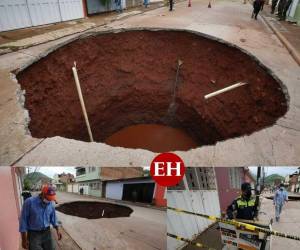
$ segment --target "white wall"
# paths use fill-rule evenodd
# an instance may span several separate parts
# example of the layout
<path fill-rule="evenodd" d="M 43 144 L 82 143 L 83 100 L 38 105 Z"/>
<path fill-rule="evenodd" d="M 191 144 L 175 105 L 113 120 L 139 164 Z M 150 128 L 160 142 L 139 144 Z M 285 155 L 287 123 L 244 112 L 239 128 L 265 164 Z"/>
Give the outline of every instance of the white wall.
<path fill-rule="evenodd" d="M 216 216 L 220 217 L 221 214 L 217 190 L 200 190 L 192 191 L 184 190 L 180 191 L 172 190 L 167 190 L 167 202 L 168 206 L 177 208 L 193 212 Z M 180 213 L 168 209 L 167 214 L 167 232 L 173 234 L 190 239 L 193 239 L 194 237 L 202 232 L 212 224 L 213 224 L 213 221 L 203 218 L 196 216 Z M 173 250 L 180 247 L 184 246 L 184 242 L 176 240 L 170 237 L 167 237 L 167 249 Z"/>

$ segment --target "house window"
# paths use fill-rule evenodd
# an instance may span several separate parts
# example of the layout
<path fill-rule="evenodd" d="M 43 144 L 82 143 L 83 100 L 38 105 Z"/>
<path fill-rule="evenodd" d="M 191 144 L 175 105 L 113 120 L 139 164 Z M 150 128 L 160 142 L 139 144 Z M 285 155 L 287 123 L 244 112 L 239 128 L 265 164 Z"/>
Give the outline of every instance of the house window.
<path fill-rule="evenodd" d="M 88 172 L 94 172 L 96 169 L 96 167 L 88 167 Z"/>
<path fill-rule="evenodd" d="M 86 174 L 86 169 L 84 168 L 77 168 L 76 171 L 76 176 L 78 176 Z"/>
<path fill-rule="evenodd" d="M 214 169 L 212 168 L 202 167 L 204 168 L 198 167 L 187 167 L 186 170 L 185 175 L 187 182 L 189 190 L 215 190 L 216 188 L 215 178 Z M 168 190 L 185 190 L 185 188 L 183 180 L 180 183 L 175 186 L 169 187 L 168 186 Z"/>
<path fill-rule="evenodd" d="M 185 169 L 187 170 L 185 175 L 187 180 L 188 186 L 190 190 L 211 190 L 216 189 L 215 178 L 214 172 L 213 168 L 201 167 L 189 167 Z"/>
<path fill-rule="evenodd" d="M 229 171 L 230 186 L 231 188 L 240 189 L 241 187 L 242 181 L 241 168 L 235 167 L 237 168 L 230 168 Z"/>
<path fill-rule="evenodd" d="M 92 191 L 93 190 L 100 190 L 101 184 L 100 182 L 93 182 L 95 183 L 90 183 L 89 185 Z"/>

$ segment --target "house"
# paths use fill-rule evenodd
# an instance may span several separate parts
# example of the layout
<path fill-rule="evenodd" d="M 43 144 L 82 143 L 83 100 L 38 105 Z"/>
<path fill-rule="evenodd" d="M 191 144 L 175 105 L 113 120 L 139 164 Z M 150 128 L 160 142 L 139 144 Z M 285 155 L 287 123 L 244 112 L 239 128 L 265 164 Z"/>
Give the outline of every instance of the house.
<path fill-rule="evenodd" d="M 20 245 L 19 223 L 18 216 L 20 213 L 23 202 L 21 197 L 23 182 L 23 176 L 25 173 L 25 168 L 7 167 L 0 167 L 0 187 L 1 199 L 6 202 L 0 202 L 0 209 L 1 213 L 0 218 L 0 225 L 6 225 L 4 226 L 0 226 L 0 249 L 11 250 L 19 249 Z"/>
<path fill-rule="evenodd" d="M 127 201 L 144 203 L 153 204 L 160 207 L 165 207 L 167 202 L 166 201 L 166 188 L 156 184 L 152 177 L 148 176 L 141 176 L 143 177 L 127 178 L 111 180 L 104 180 L 104 187 L 103 197 L 108 199 L 121 200 Z"/>
<path fill-rule="evenodd" d="M 112 180 L 122 178 L 130 178 L 143 176 L 143 168 L 136 168 L 132 167 L 128 168 L 112 167 L 108 168 L 104 167 L 76 167 L 76 183 L 71 183 L 67 185 L 67 191 L 69 192 L 80 193 L 93 196 L 100 197 L 104 197 L 103 180 Z"/>
<path fill-rule="evenodd" d="M 158 185 L 154 182 L 150 176 L 144 176 L 144 170 L 140 167 L 131 167 L 127 168 L 121 167 L 76 167 L 76 182 L 67 184 L 67 192 L 80 193 L 84 195 L 88 195 L 110 199 L 119 200 L 138 202 L 153 204 L 160 207 L 165 207 L 167 203 L 166 200 L 166 188 Z"/>
<path fill-rule="evenodd" d="M 219 217 L 221 217 L 233 200 L 240 195 L 240 190 L 242 182 L 249 182 L 254 189 L 255 181 L 247 167 L 233 167 L 235 168 L 221 167 L 216 168 L 210 167 L 191 167 L 186 169 L 185 175 L 182 181 L 177 185 L 173 187 L 168 187 L 167 194 L 167 200 L 168 206 L 177 208 L 193 212 Z M 171 210 L 168 210 L 167 215 L 167 232 L 189 239 L 193 239 L 214 224 L 213 221 L 191 215 L 175 212 Z M 167 241 L 168 249 L 176 249 L 182 247 L 184 243 L 168 236 Z"/>
<path fill-rule="evenodd" d="M 38 0 L 13 0 L 15 1 L 5 0 L 1 1 L 0 16 L 0 32 L 30 27 L 43 25 L 62 22 L 85 18 L 89 15 L 104 12 L 112 11 L 118 9 L 114 0 Z M 140 5 L 142 4 L 142 0 L 121 0 L 123 9 Z"/>
<path fill-rule="evenodd" d="M 75 178 L 73 174 L 63 172 L 62 174 L 55 174 L 53 177 L 52 185 L 55 186 L 56 190 L 61 191 L 67 191 L 67 185 L 71 183 L 75 182 Z"/>
<path fill-rule="evenodd" d="M 220 206 L 222 213 L 226 213 L 226 210 L 233 200 L 239 196 L 241 192 L 241 185 L 243 182 L 247 182 L 251 184 L 252 189 L 256 188 L 255 187 L 255 180 L 247 167 L 236 167 L 232 168 L 224 167 L 218 167 L 220 168 L 215 168 L 216 177 L 217 181 Z"/>

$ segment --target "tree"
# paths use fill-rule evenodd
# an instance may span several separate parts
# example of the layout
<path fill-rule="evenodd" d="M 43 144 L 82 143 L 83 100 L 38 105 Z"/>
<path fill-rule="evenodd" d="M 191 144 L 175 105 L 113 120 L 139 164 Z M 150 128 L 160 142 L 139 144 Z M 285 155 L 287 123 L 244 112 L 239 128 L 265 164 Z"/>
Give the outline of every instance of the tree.
<path fill-rule="evenodd" d="M 30 190 L 32 186 L 32 184 L 28 179 L 24 179 L 24 190 Z"/>

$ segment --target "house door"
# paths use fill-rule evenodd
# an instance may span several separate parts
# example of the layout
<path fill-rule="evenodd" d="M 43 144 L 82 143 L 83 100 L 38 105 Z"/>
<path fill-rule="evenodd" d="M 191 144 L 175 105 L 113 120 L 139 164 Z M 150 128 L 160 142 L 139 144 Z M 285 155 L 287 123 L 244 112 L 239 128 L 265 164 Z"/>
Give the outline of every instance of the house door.
<path fill-rule="evenodd" d="M 33 26 L 30 18 L 29 11 L 27 3 L 27 0 L 1 0 L 0 3 L 0 31 L 4 31 L 22 28 Z"/>
<path fill-rule="evenodd" d="M 0 0 L 0 32 L 3 31 L 11 30 L 33 26 L 36 26 L 54 23 L 81 18 L 85 16 L 84 15 L 82 0 Z"/>
<path fill-rule="evenodd" d="M 59 7 L 58 0 L 27 0 L 28 3 L 28 7 L 33 26 L 37 26 L 40 25 L 53 23 L 61 21 L 61 17 Z"/>
<path fill-rule="evenodd" d="M 124 200 L 136 202 L 148 203 L 152 203 L 154 190 L 155 184 L 153 183 L 135 183 L 131 184 L 124 184 L 122 200 Z"/>

